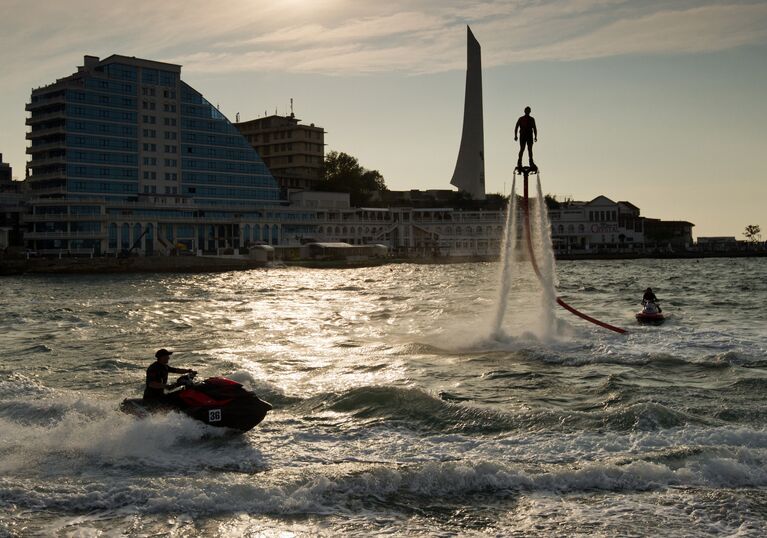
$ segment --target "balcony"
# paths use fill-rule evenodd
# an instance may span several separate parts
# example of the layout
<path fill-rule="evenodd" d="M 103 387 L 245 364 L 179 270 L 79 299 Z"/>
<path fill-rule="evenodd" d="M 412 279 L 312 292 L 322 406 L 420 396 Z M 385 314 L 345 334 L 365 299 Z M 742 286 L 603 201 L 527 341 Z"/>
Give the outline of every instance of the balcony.
<path fill-rule="evenodd" d="M 65 125 L 59 125 L 55 126 L 37 130 L 31 131 L 26 133 L 26 140 L 32 140 L 38 138 L 55 134 L 66 134 L 66 129 Z"/>
<path fill-rule="evenodd" d="M 65 186 L 55 187 L 51 187 L 35 189 L 33 185 L 28 195 L 34 198 L 35 197 L 55 195 L 64 195 L 68 192 Z"/>
<path fill-rule="evenodd" d="M 52 141 L 47 143 L 34 145 L 26 148 L 26 153 L 30 155 L 43 151 L 47 151 L 53 149 L 65 149 L 65 142 L 62 138 L 62 140 Z"/>
<path fill-rule="evenodd" d="M 28 126 L 53 119 L 65 119 L 66 115 L 63 107 L 61 110 L 45 113 L 38 114 L 32 117 L 26 118 L 25 124 Z"/>
<path fill-rule="evenodd" d="M 27 111 L 32 111 L 44 107 L 59 103 L 64 104 L 66 103 L 66 97 L 62 92 L 62 94 L 46 98 L 42 98 L 35 102 L 26 104 L 25 109 Z"/>
<path fill-rule="evenodd" d="M 59 170 L 57 171 L 53 171 L 41 173 L 35 173 L 29 176 L 28 178 L 31 182 L 50 179 L 66 179 L 66 170 Z"/>
<path fill-rule="evenodd" d="M 88 221 L 89 222 L 104 222 L 106 219 L 106 215 L 101 214 L 97 215 L 79 215 L 57 214 L 27 214 L 23 216 L 24 222 L 49 222 L 53 221 L 82 222 Z"/>
<path fill-rule="evenodd" d="M 56 156 L 41 158 L 33 159 L 28 163 L 28 167 L 32 168 L 50 165 L 55 164 L 66 164 L 66 156 L 62 155 L 60 156 Z"/>
<path fill-rule="evenodd" d="M 46 231 L 42 232 L 24 232 L 24 239 L 102 239 L 107 237 L 107 231 L 93 232 L 75 232 Z"/>

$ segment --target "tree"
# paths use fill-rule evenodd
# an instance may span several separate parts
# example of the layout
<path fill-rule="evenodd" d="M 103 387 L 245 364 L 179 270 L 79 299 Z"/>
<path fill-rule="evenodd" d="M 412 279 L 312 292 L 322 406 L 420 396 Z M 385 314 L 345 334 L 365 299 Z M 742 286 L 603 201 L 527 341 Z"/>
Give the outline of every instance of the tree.
<path fill-rule="evenodd" d="M 558 209 L 561 207 L 561 203 L 557 199 L 556 195 L 546 194 L 544 197 L 544 201 L 548 209 Z"/>
<path fill-rule="evenodd" d="M 316 187 L 320 190 L 335 192 L 348 192 L 350 196 L 350 202 L 353 207 L 360 207 L 367 203 L 374 192 L 388 191 L 383 176 L 376 170 L 368 170 L 361 166 L 357 158 L 342 152 L 332 151 L 326 155 L 324 163 L 323 177 Z"/>
<path fill-rule="evenodd" d="M 759 225 L 747 225 L 743 234 L 747 240 L 753 243 L 759 242 L 761 239 L 761 231 Z"/>

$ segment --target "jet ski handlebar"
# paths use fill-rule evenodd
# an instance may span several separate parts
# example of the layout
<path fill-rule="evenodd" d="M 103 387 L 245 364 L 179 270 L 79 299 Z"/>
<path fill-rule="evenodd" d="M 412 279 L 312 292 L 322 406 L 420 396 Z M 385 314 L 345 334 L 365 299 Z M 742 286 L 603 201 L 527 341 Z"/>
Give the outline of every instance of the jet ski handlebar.
<path fill-rule="evenodd" d="M 194 379 L 198 373 L 195 371 L 193 371 L 182 375 L 176 380 L 175 384 L 177 387 L 181 387 L 188 388 L 194 385 Z"/>

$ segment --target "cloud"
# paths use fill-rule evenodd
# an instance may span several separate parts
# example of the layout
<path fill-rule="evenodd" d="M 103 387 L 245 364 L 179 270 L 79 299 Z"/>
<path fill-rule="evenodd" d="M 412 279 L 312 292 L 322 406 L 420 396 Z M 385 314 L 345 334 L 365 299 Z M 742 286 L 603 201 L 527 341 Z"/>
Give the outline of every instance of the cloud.
<path fill-rule="evenodd" d="M 507 65 L 519 61 L 542 60 L 568 61 L 628 54 L 673 54 L 717 51 L 739 46 L 767 43 L 767 4 L 705 4 L 698 2 L 677 2 L 672 10 L 663 2 L 627 2 L 620 0 L 574 0 L 569 1 L 448 3 L 439 5 L 428 2 L 406 2 L 407 9 L 398 12 L 398 5 L 369 4 L 367 16 L 311 22 L 275 29 L 248 39 L 229 39 L 213 44 L 216 63 L 206 64 L 201 57 L 179 56 L 178 61 L 192 71 L 217 72 L 252 70 L 272 70 L 329 74 L 368 73 L 396 71 L 418 73 L 463 69 L 465 50 L 464 24 L 470 24 L 483 48 L 485 67 Z"/>
<path fill-rule="evenodd" d="M 574 60 L 630 54 L 667 54 L 712 52 L 750 44 L 759 44 L 767 42 L 767 5 L 746 5 L 734 6 L 714 5 L 680 11 L 663 11 L 637 18 L 618 20 L 595 29 L 591 32 L 527 50 L 525 58 L 535 60 Z M 507 55 L 505 61 L 514 61 L 514 55 Z"/>
<path fill-rule="evenodd" d="M 7 0 L 0 26 L 0 58 L 7 73 L 18 72 L 48 80 L 42 73 L 53 70 L 58 76 L 73 70 L 72 59 L 86 53 L 105 56 L 114 53 L 144 57 L 183 64 L 186 71 L 201 73 L 262 71 L 335 74 L 390 72 L 426 73 L 464 68 L 466 23 L 470 25 L 483 47 L 483 65 L 490 67 L 532 60 L 576 60 L 624 54 L 667 54 L 705 52 L 767 42 L 767 6 L 763 3 L 680 0 L 671 4 L 658 0 L 567 0 L 497 1 L 421 0 L 417 1 L 329 0 L 323 2 L 280 0 L 265 2 L 234 0 L 216 6 L 205 0 L 181 0 L 96 3 L 89 0 L 54 2 Z"/>

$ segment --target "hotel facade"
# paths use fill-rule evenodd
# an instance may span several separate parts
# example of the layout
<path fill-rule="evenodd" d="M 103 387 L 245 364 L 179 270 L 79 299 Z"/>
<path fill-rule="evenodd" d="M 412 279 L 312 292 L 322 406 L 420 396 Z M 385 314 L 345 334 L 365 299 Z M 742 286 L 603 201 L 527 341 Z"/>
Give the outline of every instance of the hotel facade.
<path fill-rule="evenodd" d="M 181 80 L 181 66 L 171 64 L 115 55 L 102 60 L 88 55 L 77 72 L 32 92 L 28 110 L 28 186 L 25 242 L 29 248 L 41 253 L 72 253 L 111 254 L 134 252 L 146 255 L 236 248 L 255 242 L 279 244 L 283 237 L 307 232 L 313 213 L 291 210 L 280 197 L 280 188 L 263 161 L 236 128 L 196 90 Z"/>

